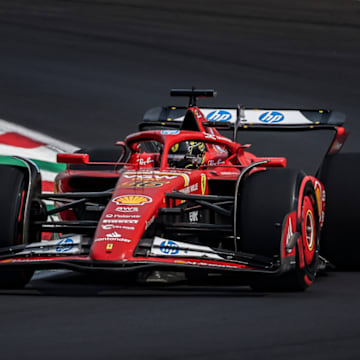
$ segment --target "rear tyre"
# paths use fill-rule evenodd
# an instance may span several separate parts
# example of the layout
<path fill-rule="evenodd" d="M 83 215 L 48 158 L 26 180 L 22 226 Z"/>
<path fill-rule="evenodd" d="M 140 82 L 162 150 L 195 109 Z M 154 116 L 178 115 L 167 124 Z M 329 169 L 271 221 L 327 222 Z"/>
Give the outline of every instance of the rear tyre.
<path fill-rule="evenodd" d="M 358 218 L 360 206 L 360 153 L 346 153 L 344 154 L 336 154 L 326 158 L 322 167 L 320 175 L 320 179 L 325 186 L 326 194 L 326 209 L 324 226 L 322 231 L 320 247 L 321 251 L 321 255 L 337 267 L 345 269 L 355 268 L 360 269 L 360 260 L 359 256 L 360 244 L 358 237 Z"/>
<path fill-rule="evenodd" d="M 290 169 L 271 169 L 253 174 L 245 180 L 240 193 L 238 215 L 237 219 L 240 239 L 238 246 L 240 250 L 245 252 L 279 259 L 280 255 L 282 228 L 285 217 L 297 208 L 300 186 L 305 175 L 301 171 Z M 269 291 L 303 291 L 313 282 L 316 271 L 318 244 L 318 219 L 312 185 L 310 181 L 306 186 L 302 203 L 302 246 L 296 249 L 296 262 L 295 269 L 278 276 L 272 276 L 256 275 L 252 277 L 250 285 L 254 290 Z"/>
<path fill-rule="evenodd" d="M 0 235 L 0 248 L 22 244 L 22 236 L 26 196 L 27 184 L 27 177 L 22 168 L 5 165 L 0 165 Z M 24 287 L 31 278 L 33 274 L 33 270 L 4 270 L 0 268 L 0 288 L 19 288 Z"/>

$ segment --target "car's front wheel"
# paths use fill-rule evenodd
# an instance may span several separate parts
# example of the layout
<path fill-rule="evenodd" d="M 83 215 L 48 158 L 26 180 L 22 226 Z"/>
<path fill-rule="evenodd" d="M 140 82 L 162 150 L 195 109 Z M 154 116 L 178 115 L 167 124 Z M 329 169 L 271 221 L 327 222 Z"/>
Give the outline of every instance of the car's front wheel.
<path fill-rule="evenodd" d="M 26 174 L 22 168 L 14 166 L 4 165 L 0 165 L 0 240 L 0 248 L 5 248 L 21 244 L 22 240 L 25 204 L 27 192 L 27 179 Z M 0 288 L 20 288 L 26 285 L 33 275 L 33 270 L 29 269 L 2 269 L 0 264 Z"/>
<path fill-rule="evenodd" d="M 313 281 L 315 277 L 318 259 L 318 237 L 319 225 L 317 207 L 313 187 L 311 182 L 304 180 L 305 176 L 303 172 L 291 169 L 272 169 L 261 171 L 251 175 L 246 178 L 238 194 L 238 212 L 237 216 L 238 238 L 238 247 L 240 251 L 265 256 L 269 258 L 280 259 L 281 241 L 283 234 L 283 224 L 288 215 L 299 207 L 297 203 L 301 202 L 301 242 L 296 245 L 296 263 L 294 269 L 279 276 L 254 275 L 251 280 L 251 287 L 256 290 L 291 291 L 301 291 L 306 289 Z M 305 181 L 304 190 L 300 195 L 300 188 L 303 181 Z M 295 221 L 292 225 L 295 232 L 296 225 Z"/>

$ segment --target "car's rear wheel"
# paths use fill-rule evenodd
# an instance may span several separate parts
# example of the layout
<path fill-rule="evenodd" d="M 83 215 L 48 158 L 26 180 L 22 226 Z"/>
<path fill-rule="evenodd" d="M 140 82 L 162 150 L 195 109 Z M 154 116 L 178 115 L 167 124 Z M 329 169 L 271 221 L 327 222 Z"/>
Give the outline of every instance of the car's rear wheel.
<path fill-rule="evenodd" d="M 23 169 L 18 167 L 5 165 L 0 165 L 0 239 L 0 248 L 8 247 L 21 244 L 22 238 L 24 215 L 27 187 L 27 178 Z M 0 288 L 21 288 L 30 280 L 34 271 L 29 269 L 19 270 L 12 269 L 8 270 L 0 268 Z"/>
<path fill-rule="evenodd" d="M 237 220 L 239 242 L 238 247 L 241 251 L 276 259 L 280 259 L 282 228 L 283 222 L 288 214 L 297 208 L 298 201 L 302 202 L 301 212 L 302 222 L 302 228 L 301 232 L 302 240 L 300 247 L 296 245 L 296 264 L 294 269 L 279 276 L 254 275 L 251 280 L 251 287 L 256 290 L 287 291 L 301 291 L 305 289 L 313 282 L 316 272 L 318 252 L 318 219 L 314 194 L 311 182 L 305 184 L 304 196 L 299 200 L 299 189 L 305 175 L 298 170 L 286 169 L 272 169 L 256 173 L 246 178 L 239 194 L 239 206 Z"/>
<path fill-rule="evenodd" d="M 326 194 L 326 209 L 324 226 L 322 231 L 320 247 L 322 256 L 339 268 L 360 268 L 360 242 L 357 235 L 358 231 L 358 220 L 360 204 L 360 153 L 341 153 L 327 157 L 322 167 L 320 174 L 320 179 L 325 186 Z"/>

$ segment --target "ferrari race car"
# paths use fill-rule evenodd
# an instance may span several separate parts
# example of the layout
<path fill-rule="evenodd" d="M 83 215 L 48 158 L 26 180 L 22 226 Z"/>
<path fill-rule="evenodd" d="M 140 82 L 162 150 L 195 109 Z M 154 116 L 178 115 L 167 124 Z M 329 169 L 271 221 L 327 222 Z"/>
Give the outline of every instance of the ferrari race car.
<path fill-rule="evenodd" d="M 339 251 L 339 231 L 346 236 L 343 225 L 335 221 L 347 211 L 330 204 L 330 217 L 336 226 L 325 222 L 325 215 L 327 187 L 334 193 L 332 202 L 338 202 L 337 193 L 345 194 L 348 189 L 339 189 L 337 184 L 330 181 L 339 162 L 350 170 L 353 161 L 335 158 L 347 136 L 341 115 L 328 111 L 268 110 L 245 109 L 239 106 L 233 109 L 199 108 L 196 104 L 197 98 L 214 96 L 214 90 L 171 90 L 172 96 L 185 96 L 190 98 L 189 107 L 171 106 L 151 109 L 146 113 L 139 132 L 129 135 L 114 148 L 81 150 L 73 153 L 58 152 L 57 157 L 58 165 L 67 164 L 57 175 L 54 182 L 55 192 L 49 192 L 39 161 L 19 156 L 2 156 L 0 168 L 0 231 L 0 287 L 23 287 L 30 279 L 35 269 L 69 269 L 82 272 L 117 272 L 123 276 L 156 271 L 183 272 L 190 279 L 212 275 L 241 278 L 255 289 L 276 290 L 303 290 L 312 284 L 319 268 L 324 262 L 323 256 L 335 263 L 344 264 L 343 252 Z M 301 169 L 287 168 L 287 159 L 283 157 L 258 157 L 249 151 L 250 145 L 239 142 L 243 131 L 300 131 L 328 130 L 334 134 L 323 161 L 316 174 L 307 174 Z M 231 131 L 231 136 L 224 136 L 225 131 Z"/>

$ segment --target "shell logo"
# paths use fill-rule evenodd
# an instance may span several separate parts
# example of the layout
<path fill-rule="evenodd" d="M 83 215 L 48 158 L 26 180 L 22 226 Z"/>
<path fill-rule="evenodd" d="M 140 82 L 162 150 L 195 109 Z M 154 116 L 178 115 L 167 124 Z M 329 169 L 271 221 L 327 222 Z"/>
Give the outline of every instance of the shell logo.
<path fill-rule="evenodd" d="M 128 205 L 143 205 L 146 203 L 151 203 L 153 199 L 148 196 L 142 195 L 123 195 L 121 196 L 116 197 L 111 201 L 119 205 L 121 204 Z"/>

